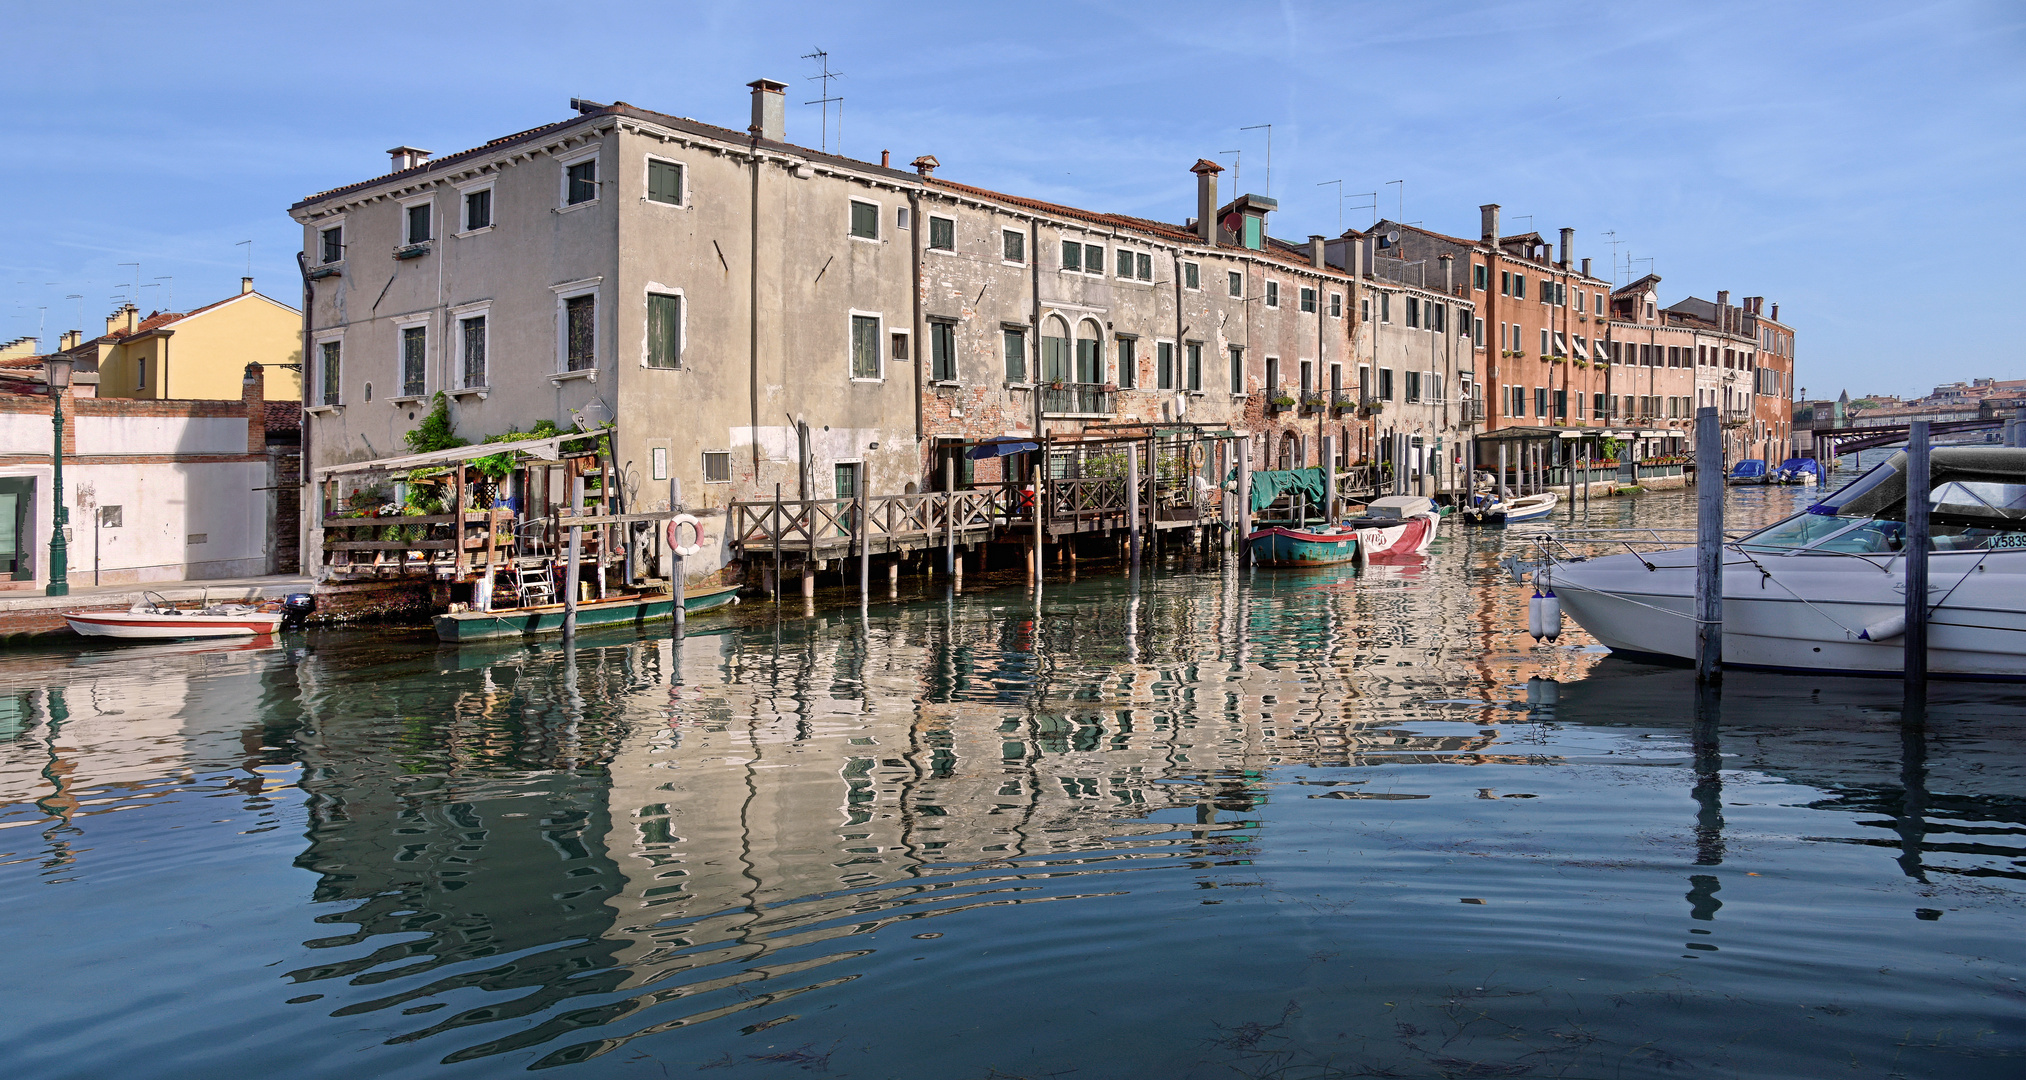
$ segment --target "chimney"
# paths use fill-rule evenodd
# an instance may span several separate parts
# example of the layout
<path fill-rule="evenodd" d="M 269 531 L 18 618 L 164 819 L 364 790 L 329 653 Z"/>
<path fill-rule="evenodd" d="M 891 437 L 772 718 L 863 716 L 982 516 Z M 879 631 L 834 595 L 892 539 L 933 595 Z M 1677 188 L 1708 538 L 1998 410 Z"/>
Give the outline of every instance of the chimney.
<path fill-rule="evenodd" d="M 264 371 L 262 365 L 256 362 L 246 364 L 243 375 L 241 400 L 247 424 L 247 454 L 264 454 L 266 450 L 264 391 Z"/>
<path fill-rule="evenodd" d="M 1592 259 L 1588 257 L 1584 257 L 1580 263 L 1581 273 L 1584 278 L 1589 278 L 1592 276 L 1591 271 Z"/>
<path fill-rule="evenodd" d="M 1454 276 L 1453 272 L 1454 264 L 1454 255 L 1446 252 L 1437 256 L 1442 265 L 1444 292 L 1451 295 L 1455 295 Z"/>
<path fill-rule="evenodd" d="M 1559 264 L 1560 268 L 1566 271 L 1570 268 L 1571 262 L 1570 254 L 1573 243 L 1574 229 L 1565 227 L 1559 230 L 1560 240 L 1560 259 Z"/>
<path fill-rule="evenodd" d="M 129 302 L 107 316 L 105 334 L 124 333 L 133 333 L 137 326 L 137 308 Z"/>
<path fill-rule="evenodd" d="M 784 92 L 787 84 L 769 79 L 759 79 L 747 84 L 752 90 L 751 124 L 748 132 L 758 138 L 777 142 L 785 141 L 785 105 Z"/>
<path fill-rule="evenodd" d="M 1716 320 L 1719 330 L 1727 332 L 1731 322 L 1728 311 L 1730 293 L 1726 290 L 1717 292 L 1716 311 Z"/>
<path fill-rule="evenodd" d="M 1779 306 L 1776 302 L 1771 305 L 1771 320 L 1775 322 L 1779 322 Z"/>
<path fill-rule="evenodd" d="M 1325 237 L 1318 234 L 1310 234 L 1309 239 L 1309 249 L 1311 262 L 1314 267 L 1321 268 L 1326 266 L 1325 245 Z"/>
<path fill-rule="evenodd" d="M 253 278 L 249 276 L 241 277 L 241 296 L 253 292 Z"/>
<path fill-rule="evenodd" d="M 67 351 L 76 347 L 81 343 L 81 330 L 71 330 L 61 333 L 59 344 L 59 351 Z"/>
<path fill-rule="evenodd" d="M 1482 240 L 1496 251 L 1498 241 L 1499 219 L 1500 204 L 1485 204 L 1480 207 Z"/>
<path fill-rule="evenodd" d="M 387 150 L 391 160 L 390 172 L 398 172 L 421 165 L 429 159 L 431 152 L 410 146 L 403 145 Z"/>
<path fill-rule="evenodd" d="M 880 163 L 883 168 L 891 168 L 890 154 L 890 150 L 881 150 L 881 159 Z"/>
<path fill-rule="evenodd" d="M 1217 174 L 1222 172 L 1221 166 L 1206 159 L 1200 159 L 1191 169 L 1197 176 L 1198 211 L 1196 217 L 1196 229 L 1202 243 L 1214 245 L 1216 237 L 1218 202 L 1218 189 Z"/>
<path fill-rule="evenodd" d="M 940 164 L 937 158 L 932 155 L 922 155 L 913 160 L 911 164 L 923 179 L 927 179 L 931 177 L 934 171 Z"/>

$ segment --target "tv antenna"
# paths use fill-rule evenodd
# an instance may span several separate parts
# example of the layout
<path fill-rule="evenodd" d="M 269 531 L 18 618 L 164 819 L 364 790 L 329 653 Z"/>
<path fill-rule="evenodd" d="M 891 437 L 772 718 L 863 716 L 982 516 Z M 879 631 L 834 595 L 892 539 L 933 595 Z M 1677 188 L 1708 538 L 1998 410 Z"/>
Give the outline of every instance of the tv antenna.
<path fill-rule="evenodd" d="M 77 317 L 76 324 L 81 334 L 83 325 L 82 312 L 82 304 L 83 294 L 67 294 L 64 298 L 67 300 L 77 300 Z"/>
<path fill-rule="evenodd" d="M 1320 182 L 1315 186 L 1328 186 L 1333 184 L 1337 186 L 1337 226 L 1341 232 L 1342 226 L 1342 205 L 1344 196 L 1342 190 L 1343 180 L 1338 180 Z"/>
<path fill-rule="evenodd" d="M 251 239 L 238 242 L 233 246 L 245 246 L 247 250 L 246 255 L 247 260 L 246 267 L 246 276 L 251 277 L 251 265 L 252 243 Z"/>
<path fill-rule="evenodd" d="M 1398 200 L 1396 207 L 1396 221 L 1404 217 L 1404 179 L 1386 182 L 1383 186 L 1400 185 L 1400 188 L 1397 194 Z"/>
<path fill-rule="evenodd" d="M 1363 199 L 1369 198 L 1372 202 L 1355 204 L 1352 209 L 1370 208 L 1372 212 L 1372 224 L 1376 225 L 1378 218 L 1377 191 L 1369 193 L 1358 193 L 1351 196 Z"/>
<path fill-rule="evenodd" d="M 156 276 L 155 281 L 164 283 L 166 310 L 173 310 L 173 275 Z"/>
<path fill-rule="evenodd" d="M 1235 195 L 1240 193 L 1240 178 L 1242 174 L 1242 150 L 1237 150 L 1220 152 L 1218 156 L 1234 156 L 1232 191 Z"/>
<path fill-rule="evenodd" d="M 120 266 L 131 266 L 135 268 L 134 290 L 127 302 L 132 303 L 138 306 L 140 281 L 140 264 L 137 262 L 119 263 Z"/>
<path fill-rule="evenodd" d="M 1270 122 L 1264 124 L 1242 127 L 1238 130 L 1245 131 L 1264 129 L 1266 133 L 1266 178 L 1262 195 L 1270 198 L 1271 186 L 1271 130 L 1273 126 Z"/>
<path fill-rule="evenodd" d="M 828 66 L 828 53 L 820 47 L 800 58 L 817 60 L 819 75 L 807 77 L 807 81 L 821 81 L 822 86 L 820 99 L 804 103 L 822 105 L 822 127 L 820 137 L 820 147 L 826 154 L 829 125 L 829 105 L 834 102 L 838 105 L 838 127 L 840 146 L 839 154 L 843 154 L 841 133 L 843 97 L 830 95 L 829 80 L 843 77 L 844 73 L 831 71 Z"/>
<path fill-rule="evenodd" d="M 1615 230 L 1608 230 L 1601 234 L 1609 239 L 1608 242 L 1612 250 L 1613 280 L 1614 288 L 1617 283 L 1616 273 L 1617 269 L 1617 247 L 1624 242 L 1616 238 Z"/>

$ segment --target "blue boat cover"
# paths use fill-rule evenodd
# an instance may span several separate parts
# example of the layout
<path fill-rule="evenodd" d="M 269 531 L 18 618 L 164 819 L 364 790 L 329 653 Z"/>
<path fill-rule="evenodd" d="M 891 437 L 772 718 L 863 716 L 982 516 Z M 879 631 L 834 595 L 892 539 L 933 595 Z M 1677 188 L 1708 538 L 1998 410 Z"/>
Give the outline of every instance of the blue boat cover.
<path fill-rule="evenodd" d="M 1729 475 L 1733 479 L 1747 479 L 1763 477 L 1767 472 L 1767 466 L 1765 461 L 1757 459 L 1747 459 L 1739 462 L 1734 466 Z"/>

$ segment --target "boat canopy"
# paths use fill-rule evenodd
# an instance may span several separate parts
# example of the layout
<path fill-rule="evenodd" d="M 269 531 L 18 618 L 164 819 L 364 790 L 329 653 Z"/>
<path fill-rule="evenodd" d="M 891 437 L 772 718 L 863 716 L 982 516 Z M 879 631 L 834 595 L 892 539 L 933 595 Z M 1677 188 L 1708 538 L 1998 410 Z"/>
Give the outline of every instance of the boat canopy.
<path fill-rule="evenodd" d="M 1748 459 L 1737 462 L 1728 475 L 1733 479 L 1746 479 L 1762 477 L 1767 473 L 1767 465 L 1765 461 L 1758 459 Z"/>
<path fill-rule="evenodd" d="M 2026 449 L 1982 447 L 1944 447 L 1930 450 L 1930 481 L 1931 517 L 1937 524 L 1957 518 L 1964 524 L 2015 528 L 2026 519 Z M 1904 520 L 1907 453 L 1902 450 L 1813 506 L 1807 512 L 1816 515 Z"/>
<path fill-rule="evenodd" d="M 1819 462 L 1811 458 L 1797 458 L 1788 458 L 1782 463 L 1779 471 L 1783 474 L 1799 474 L 1806 473 L 1821 477 L 1823 472 Z"/>
<path fill-rule="evenodd" d="M 1311 505 L 1323 505 L 1327 498 L 1326 482 L 1322 468 L 1307 468 L 1292 470 L 1260 470 L 1251 472 L 1250 511 L 1257 512 L 1272 504 L 1283 495 L 1292 494 L 1303 496 Z"/>

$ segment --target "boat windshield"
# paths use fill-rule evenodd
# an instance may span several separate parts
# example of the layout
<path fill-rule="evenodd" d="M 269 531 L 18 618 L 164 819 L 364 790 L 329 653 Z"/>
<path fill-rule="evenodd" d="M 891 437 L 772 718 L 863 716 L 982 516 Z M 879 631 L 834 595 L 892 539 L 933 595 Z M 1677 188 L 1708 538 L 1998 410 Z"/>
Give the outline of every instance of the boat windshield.
<path fill-rule="evenodd" d="M 2026 482 L 1951 479 L 1933 487 L 1930 493 L 1931 551 L 2026 549 Z M 1755 550 L 1778 551 L 1808 550 L 1853 553 L 1894 553 L 1904 548 L 1905 522 L 1871 514 L 1839 514 L 1826 502 L 1742 539 L 1741 546 Z M 1876 486 L 1869 473 L 1831 498 L 1846 506 L 1852 501 L 1845 493 L 1863 494 Z"/>

